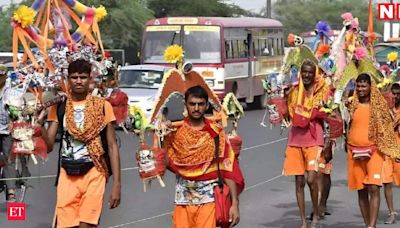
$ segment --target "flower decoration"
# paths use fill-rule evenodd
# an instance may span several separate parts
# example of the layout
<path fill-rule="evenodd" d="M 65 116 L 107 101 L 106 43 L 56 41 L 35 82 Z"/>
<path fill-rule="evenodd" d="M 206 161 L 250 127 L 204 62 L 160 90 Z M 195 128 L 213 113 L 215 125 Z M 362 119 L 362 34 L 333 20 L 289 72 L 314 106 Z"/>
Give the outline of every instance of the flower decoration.
<path fill-rule="evenodd" d="M 169 63 L 176 63 L 182 61 L 184 56 L 184 52 L 182 47 L 178 45 L 174 44 L 176 45 L 172 45 L 167 48 L 164 53 L 164 59 Z"/>
<path fill-rule="evenodd" d="M 105 18 L 108 14 L 106 8 L 104 6 L 100 5 L 97 9 L 96 7 L 95 13 L 95 17 L 98 22 L 99 22 L 104 19 L 104 16 Z"/>
<path fill-rule="evenodd" d="M 390 52 L 387 56 L 388 61 L 393 62 L 397 60 L 398 58 L 398 53 L 396 52 Z"/>
<path fill-rule="evenodd" d="M 329 26 L 328 22 L 324 21 L 319 21 L 316 25 L 316 31 L 318 34 L 322 33 L 327 36 L 328 36 L 328 35 L 331 30 L 330 25 Z"/>
<path fill-rule="evenodd" d="M 31 8 L 25 5 L 21 5 L 14 13 L 13 20 L 18 23 L 24 28 L 31 26 L 33 24 L 35 16 L 35 11 Z"/>
<path fill-rule="evenodd" d="M 368 55 L 368 50 L 364 47 L 360 47 L 356 48 L 354 52 L 354 56 L 357 60 L 361 60 L 366 58 Z"/>
<path fill-rule="evenodd" d="M 384 78 L 383 81 L 378 84 L 377 83 L 377 88 L 380 89 L 381 89 L 389 85 L 393 82 L 392 79 L 388 78 Z"/>

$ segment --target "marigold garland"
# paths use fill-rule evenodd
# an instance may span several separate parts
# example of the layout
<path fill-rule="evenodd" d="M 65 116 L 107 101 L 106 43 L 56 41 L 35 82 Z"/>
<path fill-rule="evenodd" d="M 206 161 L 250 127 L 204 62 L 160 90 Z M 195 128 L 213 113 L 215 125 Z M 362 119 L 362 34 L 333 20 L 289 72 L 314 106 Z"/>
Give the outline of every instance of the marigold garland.
<path fill-rule="evenodd" d="M 174 45 L 172 45 L 167 48 L 164 53 L 164 59 L 169 63 L 176 63 L 182 60 L 184 56 L 184 52 L 182 47 L 176 44 Z"/>
<path fill-rule="evenodd" d="M 24 28 L 31 26 L 33 24 L 35 16 L 35 11 L 31 8 L 25 5 L 21 5 L 14 13 L 13 19 L 16 23 L 17 22 Z"/>

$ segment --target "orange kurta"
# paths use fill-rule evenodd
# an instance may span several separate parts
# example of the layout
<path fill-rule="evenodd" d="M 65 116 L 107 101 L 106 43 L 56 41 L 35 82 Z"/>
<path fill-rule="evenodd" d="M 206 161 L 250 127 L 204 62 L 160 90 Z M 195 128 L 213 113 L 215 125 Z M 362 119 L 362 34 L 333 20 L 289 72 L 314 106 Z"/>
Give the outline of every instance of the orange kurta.
<path fill-rule="evenodd" d="M 371 146 L 375 144 L 373 139 L 370 139 L 368 135 L 369 129 L 370 108 L 369 105 L 360 104 L 354 113 L 352 119 L 350 130 L 349 129 L 348 144 L 349 144 L 353 146 Z"/>
<path fill-rule="evenodd" d="M 367 160 L 354 160 L 351 149 L 349 149 L 348 156 L 348 184 L 349 190 L 359 190 L 363 189 L 367 185 L 377 185 L 381 186 L 383 183 L 383 171 L 384 155 L 375 149 L 372 153 L 372 157 Z M 369 133 L 370 106 L 363 104 L 359 104 L 357 108 L 352 117 L 352 120 L 349 132 L 348 144 L 352 146 L 361 147 L 366 147 L 375 145 L 374 139 L 369 138 L 368 131 Z"/>

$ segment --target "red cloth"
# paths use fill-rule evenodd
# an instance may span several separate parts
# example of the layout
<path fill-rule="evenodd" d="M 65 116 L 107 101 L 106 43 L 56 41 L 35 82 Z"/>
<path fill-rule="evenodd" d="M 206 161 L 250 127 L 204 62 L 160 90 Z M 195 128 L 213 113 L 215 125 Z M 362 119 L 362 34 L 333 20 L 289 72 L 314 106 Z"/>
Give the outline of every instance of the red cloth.
<path fill-rule="evenodd" d="M 198 170 L 204 167 L 203 164 L 188 166 L 183 165 L 185 164 L 176 164 L 171 161 L 169 162 L 171 171 L 180 175 L 189 180 L 202 181 L 217 179 L 218 175 L 216 169 L 215 171 L 203 172 L 203 174 L 198 176 L 190 177 L 182 175 L 182 172 L 177 171 L 184 168 L 188 170 Z M 238 189 L 238 193 L 243 192 L 245 184 L 243 175 L 240 168 L 239 164 L 236 158 L 233 158 L 232 171 L 220 170 L 224 178 L 229 179 L 235 182 Z M 214 129 L 218 128 L 211 120 L 205 119 L 205 125 L 202 131 L 207 131 L 211 137 L 215 137 L 219 134 L 224 134 L 222 129 L 220 129 L 219 133 Z M 231 147 L 227 140 L 219 143 L 225 143 L 224 157 L 219 157 L 220 161 L 229 161 L 229 156 L 234 152 Z M 216 162 L 214 158 L 213 162 L 214 167 L 216 166 Z M 184 120 L 188 123 L 187 119 Z"/>
<path fill-rule="evenodd" d="M 22 142 L 21 141 L 13 137 L 13 141 L 11 149 L 11 158 L 14 159 L 16 154 L 22 154 L 26 155 L 33 154 L 40 157 L 45 160 L 48 157 L 47 152 L 47 145 L 44 140 L 42 136 L 42 130 L 40 126 L 33 126 L 29 123 L 19 122 L 15 122 L 13 123 L 12 124 L 11 131 L 11 135 L 13 135 L 14 131 L 21 128 L 28 129 L 33 129 L 34 132 L 32 138 L 34 146 L 34 150 L 22 150 L 17 147 L 18 143 Z"/>
<path fill-rule="evenodd" d="M 108 99 L 113 108 L 113 111 L 116 118 L 116 123 L 118 124 L 123 123 L 127 119 L 128 113 L 128 99 L 129 101 L 127 94 L 122 91 L 119 89 L 114 89 Z"/>
<path fill-rule="evenodd" d="M 267 104 L 276 106 L 276 109 L 279 114 L 279 118 L 272 118 L 272 120 L 270 116 L 270 122 L 273 124 L 281 123 L 284 117 L 287 116 L 288 112 L 287 99 L 280 97 L 272 97 L 274 98 L 270 98 L 267 102 Z"/>
<path fill-rule="evenodd" d="M 233 150 L 235 152 L 235 156 L 237 159 L 240 155 L 240 153 L 242 146 L 242 140 L 240 136 L 238 135 L 228 135 L 228 138 Z"/>
<path fill-rule="evenodd" d="M 165 157 L 166 153 L 165 149 L 157 148 L 153 147 L 153 148 L 148 145 L 144 144 L 141 144 L 140 147 L 139 151 L 136 156 L 137 161 L 139 169 L 139 174 L 142 179 L 146 179 L 151 178 L 158 176 L 162 176 L 164 175 L 166 170 Z M 153 154 L 154 157 L 151 159 L 154 163 L 154 167 L 149 169 L 148 170 L 149 167 L 145 168 L 142 165 L 140 160 L 139 153 L 142 150 L 150 150 Z"/>

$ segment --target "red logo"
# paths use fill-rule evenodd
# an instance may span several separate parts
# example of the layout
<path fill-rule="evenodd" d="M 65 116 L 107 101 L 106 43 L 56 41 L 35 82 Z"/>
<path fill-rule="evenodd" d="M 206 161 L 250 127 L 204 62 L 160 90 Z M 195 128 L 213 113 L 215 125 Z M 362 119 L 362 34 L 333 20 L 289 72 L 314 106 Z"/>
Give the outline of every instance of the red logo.
<path fill-rule="evenodd" d="M 8 208 L 8 220 L 11 221 L 25 221 L 26 217 L 26 204 L 24 203 L 9 203 L 7 204 Z"/>
<path fill-rule="evenodd" d="M 400 20 L 400 12 L 399 14 L 400 8 L 400 3 L 378 3 L 378 20 Z"/>

